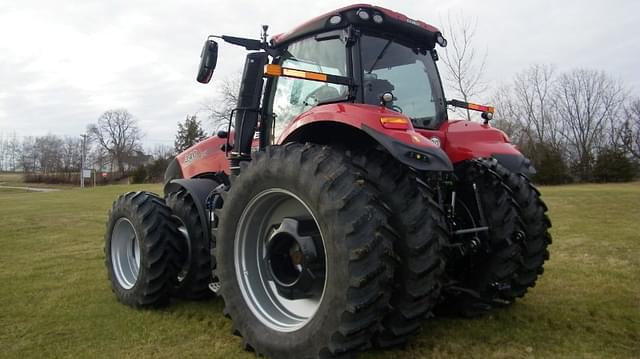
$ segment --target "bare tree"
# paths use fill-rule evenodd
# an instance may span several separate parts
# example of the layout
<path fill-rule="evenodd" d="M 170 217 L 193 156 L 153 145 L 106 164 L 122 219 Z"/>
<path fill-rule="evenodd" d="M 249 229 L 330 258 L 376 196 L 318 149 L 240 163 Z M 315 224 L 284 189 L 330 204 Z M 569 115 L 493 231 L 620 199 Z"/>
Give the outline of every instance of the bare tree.
<path fill-rule="evenodd" d="M 621 84 L 607 76 L 604 72 L 580 69 L 571 71 L 560 76 L 554 94 L 557 100 L 557 111 L 563 123 L 562 134 L 575 155 L 577 174 L 584 180 L 590 180 L 593 159 L 597 148 L 602 145 L 607 123 L 618 117 L 625 99 L 625 91 Z"/>
<path fill-rule="evenodd" d="M 175 154 L 175 152 L 174 148 L 168 145 L 164 144 L 159 144 L 154 146 L 152 150 L 148 151 L 148 153 L 151 153 L 154 159 L 158 160 L 159 159 L 168 159 L 172 158 Z"/>
<path fill-rule="evenodd" d="M 203 104 L 203 110 L 208 113 L 208 117 L 211 121 L 215 132 L 218 128 L 228 124 L 230 119 L 231 111 L 237 107 L 238 96 L 240 88 L 240 73 L 236 76 L 230 77 L 221 81 L 220 85 L 217 89 L 215 98 Z"/>
<path fill-rule="evenodd" d="M 560 123 L 555 112 L 555 100 L 553 97 L 553 89 L 555 85 L 555 80 L 554 67 L 550 65 L 540 65 L 536 64 L 531 66 L 526 70 L 517 75 L 514 82 L 514 93 L 522 109 L 521 119 L 523 122 L 522 126 L 529 129 L 530 141 L 537 143 L 547 143 L 557 147 L 560 141 L 559 135 Z"/>
<path fill-rule="evenodd" d="M 623 149 L 633 156 L 636 160 L 640 160 L 640 98 L 636 98 L 627 106 L 625 108 L 625 121 L 619 133 L 621 144 Z"/>
<path fill-rule="evenodd" d="M 562 141 L 560 133 L 561 125 L 557 114 L 554 93 L 556 82 L 554 67 L 550 65 L 536 65 L 531 66 L 516 75 L 512 85 L 502 86 L 493 97 L 497 108 L 497 120 L 517 123 L 517 135 L 520 143 L 537 144 L 545 143 L 559 149 Z"/>
<path fill-rule="evenodd" d="M 58 137 L 49 133 L 48 135 L 35 138 L 35 150 L 37 154 L 39 171 L 44 174 L 47 174 L 59 172 L 62 168 L 63 146 L 63 141 Z"/>
<path fill-rule="evenodd" d="M 504 84 L 499 86 L 493 95 L 492 100 L 496 107 L 496 112 L 492 122 L 493 126 L 500 129 L 505 132 L 514 143 L 521 145 L 530 140 L 529 129 L 523 126 L 521 106 L 519 104 L 514 94 L 513 86 L 509 84 Z"/>
<path fill-rule="evenodd" d="M 18 162 L 20 155 L 20 148 L 21 150 L 20 142 L 15 132 L 13 133 L 8 141 L 8 169 L 11 171 L 17 171 Z"/>
<path fill-rule="evenodd" d="M 19 159 L 20 166 L 25 173 L 34 173 L 37 169 L 38 153 L 35 147 L 35 140 L 32 136 L 28 136 L 23 138 L 21 152 L 20 150 L 21 155 Z"/>
<path fill-rule="evenodd" d="M 448 84 L 454 91 L 456 95 L 466 102 L 485 91 L 487 88 L 486 84 L 483 80 L 484 70 L 488 51 L 478 52 L 473 44 L 477 25 L 477 20 L 472 20 L 466 17 L 462 14 L 452 17 L 450 12 L 445 27 L 445 34 L 448 39 L 449 45 L 444 52 L 442 59 L 445 65 L 446 74 L 445 78 Z M 471 121 L 471 114 L 469 110 L 466 110 L 466 118 Z"/>
<path fill-rule="evenodd" d="M 100 146 L 94 146 L 87 152 L 87 156 L 86 158 L 87 164 L 90 164 L 89 167 L 95 168 L 99 171 L 107 171 L 108 167 L 107 166 L 111 164 L 110 156 L 109 153 Z"/>
<path fill-rule="evenodd" d="M 132 157 L 135 151 L 141 148 L 140 142 L 142 135 L 133 116 L 125 109 L 105 111 L 98 119 L 96 124 L 89 125 L 88 131 L 97 144 L 108 153 L 121 175 L 125 175 L 125 166 L 127 159 Z"/>
<path fill-rule="evenodd" d="M 79 172 L 81 167 L 82 145 L 80 138 L 70 137 L 68 136 L 63 139 L 62 148 L 62 163 L 63 171 L 69 174 L 72 172 Z"/>
<path fill-rule="evenodd" d="M 5 162 L 8 155 L 8 142 L 5 138 L 3 133 L 0 133 L 0 172 L 6 170 Z"/>
<path fill-rule="evenodd" d="M 19 143 L 17 136 L 15 132 L 11 134 L 0 133 L 0 171 L 15 171 L 16 167 L 17 155 Z"/>

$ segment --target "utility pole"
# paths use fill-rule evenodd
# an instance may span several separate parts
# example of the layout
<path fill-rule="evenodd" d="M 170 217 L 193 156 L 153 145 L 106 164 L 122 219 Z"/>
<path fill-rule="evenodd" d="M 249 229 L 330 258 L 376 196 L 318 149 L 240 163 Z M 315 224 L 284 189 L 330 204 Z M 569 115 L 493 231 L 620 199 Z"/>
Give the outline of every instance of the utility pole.
<path fill-rule="evenodd" d="M 85 183 L 84 178 L 85 156 L 86 144 L 86 139 L 87 135 L 82 133 L 81 138 L 82 136 L 81 155 L 81 159 L 80 180 L 80 188 L 84 188 Z"/>

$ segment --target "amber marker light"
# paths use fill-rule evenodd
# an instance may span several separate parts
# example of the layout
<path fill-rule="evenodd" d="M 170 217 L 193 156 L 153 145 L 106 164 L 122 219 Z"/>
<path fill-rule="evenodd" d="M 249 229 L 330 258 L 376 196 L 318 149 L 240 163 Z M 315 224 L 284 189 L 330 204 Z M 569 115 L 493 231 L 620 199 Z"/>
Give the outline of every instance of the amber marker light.
<path fill-rule="evenodd" d="M 313 72 L 304 71 L 285 68 L 282 68 L 282 76 L 301 78 L 311 80 L 327 82 L 327 75 L 325 74 Z"/>
<path fill-rule="evenodd" d="M 384 117 L 380 118 L 380 120 L 381 125 L 382 123 L 383 128 L 389 129 L 404 130 L 409 129 L 409 120 L 405 118 L 399 117 Z"/>
<path fill-rule="evenodd" d="M 479 111 L 481 112 L 485 112 L 494 113 L 495 111 L 494 107 L 489 106 L 485 106 L 472 103 L 468 103 L 468 108 L 471 110 Z"/>
<path fill-rule="evenodd" d="M 264 68 L 264 74 L 268 76 L 278 76 L 282 75 L 282 68 L 280 65 L 274 64 L 266 64 Z"/>
<path fill-rule="evenodd" d="M 462 101 L 453 99 L 453 100 L 446 101 L 448 105 L 451 105 L 455 107 L 473 110 L 476 111 L 489 113 L 493 114 L 495 112 L 495 108 L 491 106 L 486 106 Z"/>
<path fill-rule="evenodd" d="M 264 68 L 264 75 L 269 76 L 275 77 L 282 76 L 287 77 L 304 79 L 316 81 L 327 82 L 328 78 L 327 74 L 320 73 L 300 70 L 287 68 L 284 68 L 279 65 L 275 64 L 267 64 Z"/>

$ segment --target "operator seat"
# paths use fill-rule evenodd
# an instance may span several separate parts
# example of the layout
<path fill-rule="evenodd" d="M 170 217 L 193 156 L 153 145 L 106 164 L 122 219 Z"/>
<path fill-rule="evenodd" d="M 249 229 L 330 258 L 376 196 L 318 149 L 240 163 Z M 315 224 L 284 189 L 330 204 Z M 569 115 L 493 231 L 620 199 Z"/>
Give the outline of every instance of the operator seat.
<path fill-rule="evenodd" d="M 364 97 L 365 103 L 370 104 L 376 104 L 380 103 L 381 95 L 387 92 L 392 92 L 396 89 L 388 80 L 384 79 L 378 79 L 375 74 L 366 74 L 363 81 L 364 87 Z"/>

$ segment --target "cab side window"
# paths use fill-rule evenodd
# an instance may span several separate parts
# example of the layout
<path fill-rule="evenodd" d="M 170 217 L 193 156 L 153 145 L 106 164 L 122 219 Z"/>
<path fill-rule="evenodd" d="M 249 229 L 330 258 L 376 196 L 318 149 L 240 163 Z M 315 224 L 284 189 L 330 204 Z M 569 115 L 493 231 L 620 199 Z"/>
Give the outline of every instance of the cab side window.
<path fill-rule="evenodd" d="M 274 120 L 271 136 L 271 141 L 273 144 L 298 115 L 321 103 L 343 99 L 348 95 L 348 86 L 294 78 L 280 77 L 276 81 L 276 90 L 273 98 L 272 109 Z M 341 76 L 347 76 L 346 54 L 345 44 L 338 37 L 327 40 L 317 41 L 313 36 L 297 42 L 290 45 L 285 52 L 280 63 L 284 67 L 301 70 L 317 72 Z"/>

